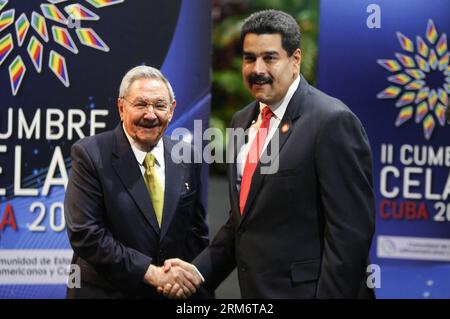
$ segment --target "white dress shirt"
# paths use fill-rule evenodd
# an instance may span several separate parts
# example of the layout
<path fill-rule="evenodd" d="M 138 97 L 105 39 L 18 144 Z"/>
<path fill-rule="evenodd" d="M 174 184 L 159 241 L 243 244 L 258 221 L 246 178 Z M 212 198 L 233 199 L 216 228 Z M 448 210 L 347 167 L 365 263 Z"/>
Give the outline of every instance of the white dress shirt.
<path fill-rule="evenodd" d="M 300 81 L 300 76 L 297 77 L 294 81 L 290 86 L 286 94 L 282 100 L 277 103 L 273 105 L 268 105 L 268 106 L 274 114 L 270 121 L 269 127 L 269 131 L 263 147 L 263 151 L 265 150 L 268 144 L 275 133 L 286 111 L 288 105 L 293 95 L 297 89 L 299 85 Z M 249 129 L 248 142 L 242 146 L 238 152 L 237 159 L 237 182 L 238 190 L 240 190 L 240 185 L 243 174 L 245 164 L 248 153 L 254 139 L 262 122 L 262 110 L 266 105 L 263 103 L 259 102 L 260 113 L 259 114 L 257 120 L 253 122 Z"/>
<path fill-rule="evenodd" d="M 158 142 L 153 148 L 150 153 L 154 155 L 155 159 L 155 171 L 159 182 L 160 182 L 163 192 L 165 191 L 165 172 L 164 149 L 164 145 L 162 137 Z M 144 162 L 147 152 L 143 151 L 140 147 L 138 143 L 129 135 L 124 127 L 123 128 L 127 138 L 130 143 L 132 150 L 139 165 L 141 172 L 142 176 L 144 176 L 145 170 Z"/>

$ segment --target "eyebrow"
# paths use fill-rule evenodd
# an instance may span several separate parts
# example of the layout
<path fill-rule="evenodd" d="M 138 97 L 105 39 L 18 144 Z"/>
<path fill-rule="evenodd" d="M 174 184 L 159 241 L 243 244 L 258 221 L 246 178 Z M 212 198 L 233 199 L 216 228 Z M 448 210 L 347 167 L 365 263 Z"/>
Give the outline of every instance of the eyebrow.
<path fill-rule="evenodd" d="M 276 55 L 280 54 L 276 51 L 266 51 L 261 54 L 263 55 Z M 243 55 L 252 55 L 254 56 L 255 54 L 251 52 L 243 51 Z"/>
<path fill-rule="evenodd" d="M 133 99 L 132 102 L 135 103 L 143 102 L 147 102 L 146 99 L 145 99 L 141 97 L 137 97 Z"/>
<path fill-rule="evenodd" d="M 133 102 L 151 102 L 155 103 L 162 102 L 166 102 L 166 99 L 159 97 L 158 97 L 154 99 L 147 98 L 141 97 L 136 97 Z"/>

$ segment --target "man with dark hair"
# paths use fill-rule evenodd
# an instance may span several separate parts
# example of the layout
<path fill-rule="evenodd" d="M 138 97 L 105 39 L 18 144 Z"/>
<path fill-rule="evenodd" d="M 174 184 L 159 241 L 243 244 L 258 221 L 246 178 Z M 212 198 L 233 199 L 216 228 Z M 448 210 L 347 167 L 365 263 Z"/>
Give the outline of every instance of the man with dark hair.
<path fill-rule="evenodd" d="M 374 230 L 374 195 L 372 185 L 372 158 L 367 136 L 359 120 L 342 102 L 314 88 L 300 75 L 301 53 L 299 46 L 300 30 L 294 18 L 282 11 L 266 10 L 251 15 L 244 23 L 242 30 L 243 58 L 242 73 L 246 86 L 256 100 L 235 114 L 231 122 L 232 128 L 248 130 L 248 140 L 234 146 L 235 161 L 227 166 L 231 207 L 230 217 L 209 246 L 192 262 L 204 277 L 204 285 L 214 288 L 237 266 L 242 298 L 365 298 L 373 296 L 366 284 L 366 272 L 368 256 Z M 273 152 L 278 165 L 276 171 L 265 173 L 262 157 Z M 177 258 L 165 262 L 165 270 L 177 265 L 192 270 L 193 266 Z M 174 294 L 178 288 L 167 284 L 163 290 L 166 295 Z"/>

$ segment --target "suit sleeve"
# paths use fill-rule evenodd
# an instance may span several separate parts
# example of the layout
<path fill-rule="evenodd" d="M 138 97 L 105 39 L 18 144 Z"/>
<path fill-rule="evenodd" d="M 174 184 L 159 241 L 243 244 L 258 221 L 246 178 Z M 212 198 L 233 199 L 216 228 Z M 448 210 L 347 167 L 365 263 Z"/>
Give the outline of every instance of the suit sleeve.
<path fill-rule="evenodd" d="M 354 114 L 348 111 L 341 111 L 334 113 L 324 121 L 322 131 L 318 134 L 316 153 L 317 173 L 319 178 L 321 199 L 324 211 L 325 225 L 321 272 L 318 284 L 317 293 L 317 298 L 356 298 L 365 278 L 368 255 L 374 230 L 374 197 L 372 185 L 372 160 L 369 142 L 362 126 Z"/>
<path fill-rule="evenodd" d="M 230 212 L 230 216 L 226 224 L 221 227 L 211 244 L 194 259 L 193 263 L 201 273 L 205 280 L 204 286 L 211 291 L 215 290 L 220 283 L 229 275 L 236 266 L 234 240 L 234 224 L 232 215 Z"/>
<path fill-rule="evenodd" d="M 194 211 L 191 219 L 189 227 L 190 231 L 189 231 L 186 243 L 186 256 L 189 262 L 201 252 L 204 248 L 208 246 L 209 242 L 209 231 L 207 221 L 206 211 L 202 201 L 201 167 L 201 164 L 195 164 L 194 177 L 196 181 L 197 187 L 197 192 L 196 194 Z"/>
<path fill-rule="evenodd" d="M 205 287 L 211 291 L 215 290 L 220 283 L 231 273 L 236 266 L 235 251 L 235 232 L 234 228 L 237 223 L 234 219 L 232 212 L 230 210 L 228 220 L 219 230 L 210 244 L 193 262 L 193 263 L 197 268 L 205 279 Z M 235 128 L 234 123 L 235 115 L 229 126 Z M 228 148 L 233 147 L 228 144 Z M 226 152 L 229 154 L 230 149 Z"/>
<path fill-rule="evenodd" d="M 107 226 L 103 192 L 96 167 L 85 148 L 78 143 L 73 145 L 71 154 L 72 158 L 72 171 L 65 197 L 65 215 L 70 243 L 75 253 L 94 267 L 100 273 L 109 279 L 114 284 L 124 290 L 132 291 L 142 282 L 144 275 L 152 260 L 151 258 L 134 249 L 127 247 L 115 239 Z"/>

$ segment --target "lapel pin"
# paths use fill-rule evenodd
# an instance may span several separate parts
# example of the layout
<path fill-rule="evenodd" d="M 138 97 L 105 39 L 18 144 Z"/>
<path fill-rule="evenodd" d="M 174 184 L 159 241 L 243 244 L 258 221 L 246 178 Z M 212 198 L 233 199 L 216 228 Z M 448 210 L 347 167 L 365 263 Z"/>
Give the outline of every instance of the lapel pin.
<path fill-rule="evenodd" d="M 290 127 L 289 123 L 284 123 L 281 127 L 281 133 L 283 134 L 287 133 Z"/>
<path fill-rule="evenodd" d="M 186 182 L 185 185 L 186 190 L 189 191 L 190 189 L 189 183 Z"/>

